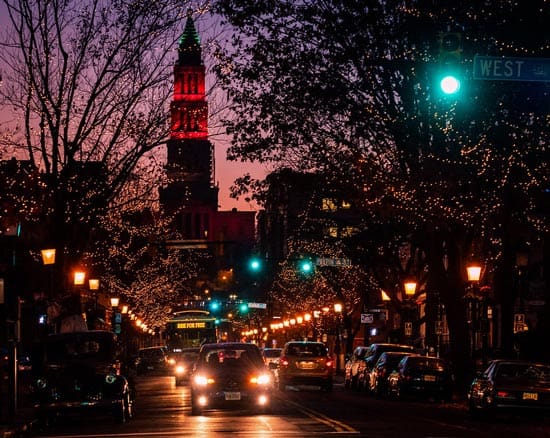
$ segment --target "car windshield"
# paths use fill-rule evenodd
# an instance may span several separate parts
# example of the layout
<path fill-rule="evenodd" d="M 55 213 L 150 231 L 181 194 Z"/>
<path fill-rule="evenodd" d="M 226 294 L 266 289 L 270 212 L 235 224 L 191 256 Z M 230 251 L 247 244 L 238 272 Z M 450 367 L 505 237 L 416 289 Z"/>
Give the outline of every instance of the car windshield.
<path fill-rule="evenodd" d="M 446 367 L 444 362 L 442 360 L 424 357 L 411 357 L 409 359 L 408 366 L 415 369 L 420 369 L 438 371 L 444 371 Z"/>
<path fill-rule="evenodd" d="M 288 346 L 287 353 L 288 355 L 299 356 L 326 356 L 327 352 L 326 348 L 324 344 L 308 343 L 302 343 L 300 344 L 292 344 Z"/>
<path fill-rule="evenodd" d="M 78 334 L 73 336 L 64 336 L 49 339 L 45 347 L 45 360 L 49 363 L 64 363 L 70 361 L 81 359 L 88 361 L 106 361 L 111 359 L 114 353 L 115 347 L 112 338 L 105 336 L 99 336 Z"/>
<path fill-rule="evenodd" d="M 281 352 L 281 350 L 279 349 L 267 349 L 265 350 L 264 351 L 264 356 L 267 358 L 277 358 L 280 356 Z"/>
<path fill-rule="evenodd" d="M 500 378 L 519 379 L 533 379 L 543 381 L 550 381 L 550 366 L 535 364 L 530 364 L 528 363 L 522 364 L 504 363 L 499 366 L 496 376 Z"/>
<path fill-rule="evenodd" d="M 204 349 L 199 360 L 201 365 L 205 365 L 212 368 L 244 367 L 257 366 L 263 366 L 264 364 L 261 356 L 259 350 L 257 350 L 243 346 L 244 347 L 213 348 Z"/>

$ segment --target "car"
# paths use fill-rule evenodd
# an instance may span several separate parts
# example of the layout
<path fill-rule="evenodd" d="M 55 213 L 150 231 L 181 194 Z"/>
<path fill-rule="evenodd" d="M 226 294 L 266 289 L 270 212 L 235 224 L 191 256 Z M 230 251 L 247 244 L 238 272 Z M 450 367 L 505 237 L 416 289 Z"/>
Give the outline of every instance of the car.
<path fill-rule="evenodd" d="M 186 348 L 176 351 L 169 355 L 169 362 L 172 367 L 176 386 L 184 385 L 189 379 L 196 361 L 199 355 L 200 349 L 199 347 L 193 347 L 191 348 Z"/>
<path fill-rule="evenodd" d="M 287 386 L 291 384 L 307 384 L 320 386 L 321 390 L 329 392 L 333 390 L 333 380 L 335 371 L 333 358 L 328 354 L 328 350 L 324 343 L 311 341 L 290 341 L 285 344 L 279 361 L 278 378 L 278 386 L 281 391 L 285 391 Z"/>
<path fill-rule="evenodd" d="M 227 407 L 231 408 L 252 409 L 264 412 L 269 410 L 273 385 L 273 376 L 265 364 L 259 348 L 255 344 L 235 342 L 204 344 L 201 348 L 191 379 L 191 412 L 194 416 L 202 413 L 207 409 Z"/>
<path fill-rule="evenodd" d="M 133 415 L 134 392 L 131 379 L 126 376 L 116 336 L 113 332 L 98 330 L 93 331 L 71 332 L 48 335 L 44 340 L 36 345 L 32 354 L 33 361 L 31 391 L 36 417 L 46 424 L 64 414 L 88 412 L 101 412 L 110 414 L 118 422 L 127 422 Z"/>
<path fill-rule="evenodd" d="M 168 351 L 165 346 L 154 346 L 152 347 L 147 347 L 139 349 L 135 363 L 136 371 L 138 375 L 149 374 L 155 374 L 168 375 L 169 371 L 169 364 Z"/>
<path fill-rule="evenodd" d="M 265 348 L 261 351 L 265 362 L 269 369 L 274 370 L 278 368 L 280 356 L 282 352 L 282 348 Z"/>
<path fill-rule="evenodd" d="M 473 416 L 490 416 L 499 412 L 508 413 L 521 413 L 536 412 L 546 414 L 550 413 L 550 365 L 534 361 L 497 359 L 490 362 L 485 370 L 477 375 L 471 384 L 467 395 L 469 411 Z"/>
<path fill-rule="evenodd" d="M 357 381 L 357 388 L 360 390 L 369 390 L 369 382 L 370 374 L 375 364 L 383 352 L 392 351 L 412 354 L 416 352 L 412 346 L 403 344 L 385 343 L 374 343 L 369 346 L 367 351 L 364 356 L 363 360 L 359 362 L 357 372 L 358 376 Z"/>
<path fill-rule="evenodd" d="M 388 394 L 399 399 L 411 396 L 420 398 L 433 399 L 449 402 L 452 400 L 454 378 L 452 374 L 450 363 L 446 360 L 441 358 L 413 354 L 404 357 L 399 363 L 396 369 L 389 374 L 388 379 Z"/>
<path fill-rule="evenodd" d="M 389 351 L 382 353 L 369 374 L 369 378 L 368 380 L 370 392 L 377 396 L 387 395 L 387 380 L 391 372 L 395 370 L 402 359 L 410 353 Z"/>
<path fill-rule="evenodd" d="M 360 364 L 363 360 L 368 350 L 368 346 L 357 346 L 354 350 L 352 354 L 346 362 L 344 368 L 344 384 L 345 388 L 356 388 L 358 379 L 358 371 Z"/>

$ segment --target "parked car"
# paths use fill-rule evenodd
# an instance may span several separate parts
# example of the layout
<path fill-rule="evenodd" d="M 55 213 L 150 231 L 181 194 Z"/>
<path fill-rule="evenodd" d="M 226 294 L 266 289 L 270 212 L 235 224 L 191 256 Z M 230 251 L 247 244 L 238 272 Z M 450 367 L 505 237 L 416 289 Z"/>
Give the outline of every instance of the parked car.
<path fill-rule="evenodd" d="M 169 375 L 169 361 L 167 348 L 163 346 L 156 346 L 154 347 L 148 347 L 139 349 L 135 364 L 137 375 L 147 374 L 156 374 Z"/>
<path fill-rule="evenodd" d="M 357 371 L 358 375 L 357 382 L 357 388 L 360 390 L 369 390 L 369 382 L 370 374 L 372 370 L 382 353 L 391 351 L 396 352 L 401 352 L 409 354 L 414 354 L 415 352 L 414 348 L 410 345 L 387 343 L 373 343 L 368 348 L 363 360 L 359 364 Z"/>
<path fill-rule="evenodd" d="M 389 375 L 395 370 L 402 359 L 410 353 L 403 352 L 395 352 L 391 351 L 382 353 L 369 374 L 369 391 L 378 396 L 386 395 L 388 391 L 388 387 L 387 384 Z"/>
<path fill-rule="evenodd" d="M 169 362 L 172 367 L 176 386 L 182 385 L 188 382 L 194 366 L 199 355 L 200 349 L 199 347 L 194 347 L 192 348 L 185 348 L 173 353 L 169 355 Z"/>
<path fill-rule="evenodd" d="M 33 376 L 31 387 L 35 411 L 38 418 L 47 422 L 62 414 L 76 412 L 104 411 L 110 414 L 119 422 L 125 422 L 132 417 L 134 394 L 130 381 L 124 374 L 115 334 L 108 331 L 84 331 L 50 335 L 34 349 L 32 356 L 33 360 L 32 372 Z"/>
<path fill-rule="evenodd" d="M 319 385 L 321 390 L 332 391 L 333 385 L 333 379 L 335 371 L 333 358 L 329 356 L 327 348 L 322 342 L 302 341 L 290 341 L 285 344 L 279 361 L 278 380 L 278 386 L 281 391 L 285 391 L 288 384 L 300 384 Z"/>
<path fill-rule="evenodd" d="M 260 350 L 255 344 L 232 342 L 227 343 L 203 344 L 193 372 L 191 382 L 191 403 L 193 415 L 201 414 L 203 410 L 215 407 L 232 407 L 260 409 L 264 411 L 270 407 L 272 386 L 272 375 L 264 363 Z"/>
<path fill-rule="evenodd" d="M 265 348 L 261 351 L 265 362 L 269 369 L 274 370 L 278 368 L 280 356 L 283 348 Z"/>
<path fill-rule="evenodd" d="M 356 388 L 358 379 L 358 372 L 360 364 L 364 359 L 365 355 L 368 350 L 368 346 L 357 346 L 350 357 L 346 362 L 344 368 L 344 384 L 346 388 Z"/>
<path fill-rule="evenodd" d="M 397 367 L 388 377 L 388 394 L 400 398 L 412 396 L 430 399 L 435 399 L 449 402 L 452 400 L 453 388 L 453 378 L 450 363 L 444 359 L 413 354 L 404 357 L 399 363 Z"/>
<path fill-rule="evenodd" d="M 468 394 L 468 400 L 469 410 L 472 415 L 491 415 L 497 412 L 519 413 L 526 412 L 533 412 L 550 413 L 550 365 L 531 361 L 498 359 L 489 363 L 488 367 L 475 378 L 471 384 Z"/>

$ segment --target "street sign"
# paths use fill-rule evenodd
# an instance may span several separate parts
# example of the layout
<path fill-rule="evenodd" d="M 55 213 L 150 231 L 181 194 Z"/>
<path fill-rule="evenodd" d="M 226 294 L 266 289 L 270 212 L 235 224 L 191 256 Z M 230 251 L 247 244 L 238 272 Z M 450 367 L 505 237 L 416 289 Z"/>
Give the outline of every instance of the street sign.
<path fill-rule="evenodd" d="M 262 303 L 250 302 L 248 304 L 248 308 L 266 309 L 267 308 L 267 304 L 266 303 Z"/>
<path fill-rule="evenodd" d="M 369 324 L 373 323 L 374 319 L 374 315 L 369 313 L 370 314 L 361 314 L 361 323 L 364 324 Z"/>
<path fill-rule="evenodd" d="M 550 81 L 550 58 L 535 58 L 513 57 L 483 56 L 475 55 L 473 63 L 473 79 L 480 80 L 520 81 L 530 81 L 545 82 Z"/>
<path fill-rule="evenodd" d="M 318 257 L 316 260 L 316 265 L 319 266 L 345 267 L 347 267 L 351 266 L 351 260 L 347 258 L 336 258 Z"/>

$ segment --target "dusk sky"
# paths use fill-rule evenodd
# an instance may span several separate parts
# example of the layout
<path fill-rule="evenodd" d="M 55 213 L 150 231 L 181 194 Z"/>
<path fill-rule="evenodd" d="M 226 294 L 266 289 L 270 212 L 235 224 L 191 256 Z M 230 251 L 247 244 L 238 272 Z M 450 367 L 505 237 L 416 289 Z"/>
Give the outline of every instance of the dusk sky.
<path fill-rule="evenodd" d="M 249 203 L 242 199 L 236 200 L 229 197 L 229 189 L 235 179 L 249 172 L 254 177 L 262 178 L 266 172 L 263 166 L 237 162 L 227 162 L 226 157 L 227 141 L 218 134 L 212 137 L 211 140 L 214 145 L 216 153 L 215 158 L 215 180 L 219 187 L 219 200 L 220 210 L 226 211 L 235 208 L 242 211 L 254 211 L 258 209 L 255 204 Z M 204 16 L 195 20 L 195 24 L 203 45 L 210 39 L 209 30 L 214 27 L 210 21 L 211 17 Z M 7 29 L 9 22 L 4 4 L 0 2 L 0 35 L 4 35 Z M 207 89 L 207 95 L 211 93 L 213 78 L 207 73 L 206 83 Z M 5 115 L 4 110 L 0 107 L 0 123 L 5 123 L 7 117 Z M 203 48 L 203 58 L 208 73 L 210 68 L 208 61 L 205 57 Z M 209 101 L 212 99 L 207 97 L 210 109 L 214 108 L 216 103 Z M 174 49 L 173 61 L 176 61 L 177 55 Z M 182 19 L 182 32 L 186 21 Z M 8 159 L 9 157 L 0 155 L 0 159 Z M 167 119 L 169 116 L 169 107 L 166 110 Z M 0 73 L 5 70 L 0 64 Z M 209 133 L 213 135 L 212 128 Z"/>

